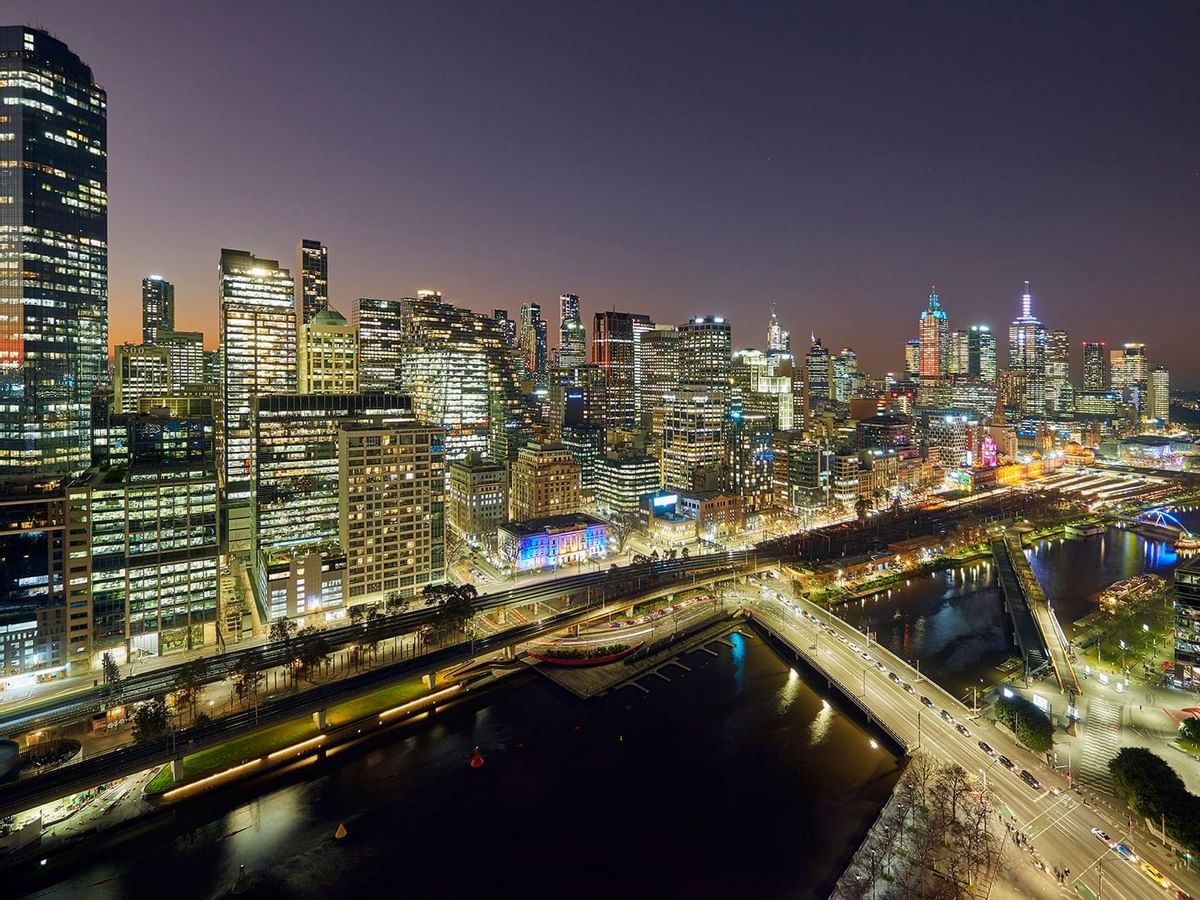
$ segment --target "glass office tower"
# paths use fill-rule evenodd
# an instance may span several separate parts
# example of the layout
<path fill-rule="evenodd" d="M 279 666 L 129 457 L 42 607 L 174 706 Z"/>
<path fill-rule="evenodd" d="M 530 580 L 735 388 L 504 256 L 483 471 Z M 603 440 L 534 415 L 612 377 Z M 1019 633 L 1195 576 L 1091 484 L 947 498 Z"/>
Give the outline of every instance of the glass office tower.
<path fill-rule="evenodd" d="M 91 70 L 64 43 L 35 28 L 0 26 L 0 273 L 0 420 L 0 471 L 36 470 L 65 472 L 85 469 L 89 465 L 90 398 L 107 369 L 107 213 L 106 94 L 94 81 Z"/>

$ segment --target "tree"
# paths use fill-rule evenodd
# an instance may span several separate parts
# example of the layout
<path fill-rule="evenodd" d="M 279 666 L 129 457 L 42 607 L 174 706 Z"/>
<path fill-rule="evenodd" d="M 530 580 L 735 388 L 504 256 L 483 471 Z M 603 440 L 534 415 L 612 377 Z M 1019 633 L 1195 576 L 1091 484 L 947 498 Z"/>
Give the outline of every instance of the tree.
<path fill-rule="evenodd" d="M 153 741 L 166 733 L 168 725 L 168 714 L 165 702 L 159 697 L 136 704 L 132 717 L 133 727 L 133 735 L 135 742 L 142 743 Z"/>
<path fill-rule="evenodd" d="M 286 647 L 297 633 L 299 629 L 298 623 L 293 620 L 285 618 L 281 618 L 271 624 L 269 632 L 269 640 L 273 643 L 278 643 L 282 644 Z"/>
<path fill-rule="evenodd" d="M 190 710 L 194 719 L 196 712 L 196 705 L 206 679 L 207 671 L 207 663 L 202 659 L 197 659 L 183 665 L 179 670 L 175 680 L 174 695 L 177 707 L 187 706 Z"/>
<path fill-rule="evenodd" d="M 607 528 L 607 535 L 611 542 L 615 544 L 615 550 L 618 555 L 624 552 L 625 546 L 628 539 L 634 532 L 640 529 L 640 518 L 637 513 L 628 511 L 617 512 L 609 521 Z"/>
<path fill-rule="evenodd" d="M 388 594 L 385 601 L 385 612 L 390 615 L 398 614 L 407 611 L 410 602 L 398 592 L 394 591 Z"/>
<path fill-rule="evenodd" d="M 330 654 L 330 650 L 327 639 L 319 628 L 311 626 L 300 630 L 296 635 L 295 641 L 296 647 L 296 659 L 310 684 L 314 679 L 314 673 L 324 662 Z"/>
<path fill-rule="evenodd" d="M 870 503 L 864 496 L 859 496 L 856 500 L 854 504 L 855 513 L 860 523 L 866 523 L 868 512 L 870 508 Z"/>
<path fill-rule="evenodd" d="M 1135 814 L 1156 819 L 1175 809 L 1177 795 L 1186 793 L 1182 779 L 1165 761 L 1147 749 L 1139 747 L 1125 747 L 1109 763 L 1115 793 L 1123 799 Z"/>
<path fill-rule="evenodd" d="M 372 658 L 377 654 L 378 643 L 381 638 L 380 630 L 385 618 L 376 608 L 372 608 L 369 612 L 360 626 L 361 630 L 356 636 L 355 645 L 357 652 L 356 657 L 360 659 L 369 654 Z"/>
<path fill-rule="evenodd" d="M 262 670 L 264 663 L 261 653 L 256 649 L 240 656 L 234 666 L 232 674 L 233 685 L 239 701 L 243 701 L 248 694 L 257 694 L 260 685 L 265 677 Z"/>
<path fill-rule="evenodd" d="M 1041 753 L 1050 750 L 1053 745 L 1053 725 L 1048 715 L 1032 703 L 1020 696 L 1001 698 L 995 705 L 996 720 L 1012 730 L 1019 741 L 1032 750 Z"/>
<path fill-rule="evenodd" d="M 366 613 L 365 606 L 361 605 L 350 606 L 348 613 L 350 621 L 352 625 L 360 625 Z"/>
<path fill-rule="evenodd" d="M 118 696 L 122 693 L 123 687 L 119 667 L 115 659 L 110 652 L 105 651 L 102 657 L 102 670 L 103 682 L 108 688 L 113 695 Z"/>
<path fill-rule="evenodd" d="M 1200 718 L 1193 717 L 1189 717 L 1182 722 L 1179 729 L 1180 737 L 1184 740 L 1196 744 L 1200 744 Z"/>
<path fill-rule="evenodd" d="M 473 617 L 475 611 L 470 598 L 465 592 L 455 591 L 439 603 L 432 620 L 433 631 L 440 635 L 462 632 Z"/>

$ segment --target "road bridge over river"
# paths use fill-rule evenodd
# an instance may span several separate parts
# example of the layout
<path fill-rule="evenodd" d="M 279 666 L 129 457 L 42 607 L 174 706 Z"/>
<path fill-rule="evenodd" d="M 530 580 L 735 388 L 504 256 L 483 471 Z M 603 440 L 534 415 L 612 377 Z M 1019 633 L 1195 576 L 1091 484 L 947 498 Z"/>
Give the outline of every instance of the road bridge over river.
<path fill-rule="evenodd" d="M 917 670 L 828 611 L 809 602 L 767 588 L 761 600 L 750 605 L 752 621 L 795 658 L 807 664 L 904 748 L 922 750 L 941 762 L 960 765 L 1006 819 L 1022 831 L 1049 866 L 1071 869 L 1071 883 L 1096 893 L 1102 865 L 1103 896 L 1109 900 L 1131 900 L 1164 894 L 1137 866 L 1122 859 L 1090 831 L 1097 827 L 1117 839 L 1125 836 L 1125 824 L 1114 822 L 1068 787 L 1066 779 L 1014 740 L 1011 734 L 973 715 L 971 709 L 934 683 L 922 678 Z M 1138 836 L 1134 850 L 1193 896 L 1200 896 L 1200 876 L 1173 868 L 1170 853 Z M 998 761 L 1001 754 L 1033 773 L 1043 786 L 1035 789 Z M 977 743 L 985 739 L 996 755 L 987 754 Z M 1047 875 L 1047 890 L 1053 890 Z"/>

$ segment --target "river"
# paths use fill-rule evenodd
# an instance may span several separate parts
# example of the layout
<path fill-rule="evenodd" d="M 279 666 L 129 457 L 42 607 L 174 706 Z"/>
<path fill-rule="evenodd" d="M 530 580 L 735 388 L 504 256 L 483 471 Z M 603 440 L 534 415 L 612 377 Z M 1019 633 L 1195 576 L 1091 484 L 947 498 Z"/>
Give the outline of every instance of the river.
<path fill-rule="evenodd" d="M 910 579 L 871 597 L 839 606 L 837 613 L 862 630 L 871 629 L 884 646 L 911 662 L 920 659 L 922 671 L 962 698 L 974 687 L 993 684 L 1001 677 L 996 667 L 1015 654 L 1011 644 L 1011 628 L 990 559 Z M 1111 527 L 1105 533 L 1080 540 L 1054 538 L 1037 542 L 1027 552 L 1033 569 L 1064 626 L 1097 609 L 1098 595 L 1112 583 L 1149 571 L 1169 579 L 1180 558 L 1168 542 L 1149 539 L 1128 530 Z M 1200 531 L 1200 511 L 1180 512 L 1179 517 L 1192 531 Z"/>
<path fill-rule="evenodd" d="M 375 748 L 263 786 L 255 799 L 210 798 L 190 806 L 155 836 L 119 846 L 34 896 L 41 898 L 211 898 L 225 895 L 243 864 L 254 882 L 248 898 L 326 898 L 331 896 L 506 897 L 521 893 L 576 897 L 824 897 L 899 777 L 898 760 L 854 720 L 830 703 L 758 638 L 735 635 L 716 657 L 699 650 L 682 657 L 690 672 L 671 666 L 668 682 L 651 675 L 642 679 L 650 693 L 630 688 L 584 703 L 532 673 L 406 728 Z M 482 769 L 467 765 L 475 745 L 485 755 Z M 343 821 L 349 836 L 339 843 L 332 835 Z"/>

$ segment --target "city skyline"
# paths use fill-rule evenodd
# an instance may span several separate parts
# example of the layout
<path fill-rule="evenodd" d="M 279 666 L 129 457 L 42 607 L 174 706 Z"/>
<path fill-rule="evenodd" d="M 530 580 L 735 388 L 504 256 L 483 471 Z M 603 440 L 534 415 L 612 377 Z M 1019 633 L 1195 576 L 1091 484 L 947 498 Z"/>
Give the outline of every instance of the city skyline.
<path fill-rule="evenodd" d="M 479 310 L 536 302 L 548 310 L 563 291 L 581 295 L 584 322 L 603 309 L 645 311 L 656 321 L 680 323 L 701 314 L 730 316 L 735 346 L 763 346 L 762 325 L 775 305 L 783 328 L 857 350 L 866 372 L 900 371 L 897 341 L 912 336 L 912 312 L 934 282 L 957 327 L 984 321 L 999 333 L 1012 315 L 1022 279 L 1030 279 L 1046 327 L 1066 329 L 1073 341 L 1145 342 L 1181 386 L 1200 384 L 1200 367 L 1172 316 L 1184 313 L 1200 275 L 1188 249 L 1195 241 L 1196 164 L 1185 156 L 1197 125 L 1168 113 L 1195 68 L 1168 16 L 1097 15 L 1085 24 L 1040 8 L 1033 28 L 1022 11 L 949 12 L 934 23 L 914 9 L 838 18 L 819 6 L 795 14 L 763 10 L 724 20 L 694 11 L 684 35 L 674 35 L 667 14 L 584 22 L 583 12 L 555 9 L 531 32 L 518 33 L 485 8 L 436 21 L 417 12 L 356 14 L 406 35 L 404 50 L 422 73 L 397 94 L 380 37 L 358 32 L 355 64 L 305 83 L 306 54 L 294 50 L 263 66 L 257 41 L 229 39 L 221 63 L 183 42 L 215 24 L 219 11 L 186 10 L 181 21 L 144 16 L 116 22 L 81 3 L 18 3 L 13 16 L 69 37 L 115 101 L 110 111 L 110 344 L 137 339 L 141 279 L 156 272 L 176 284 L 179 327 L 204 330 L 207 346 L 216 345 L 217 305 L 212 275 L 221 247 L 242 247 L 291 267 L 295 242 L 312 237 L 330 248 L 330 303 L 347 316 L 358 297 L 397 297 L 436 287 L 452 302 Z M 281 46 L 312 43 L 317 25 L 259 8 L 247 11 L 242 35 L 269 28 Z M 327 129 L 312 128 L 299 94 L 334 111 Z M 418 63 L 437 53 L 453 53 L 461 71 Z M 256 102 L 232 113 L 223 96 L 250 90 Z M 586 24 L 598 49 L 580 50 L 568 37 Z M 1131 309 L 1151 297 L 1158 315 L 1133 319 Z M 118 52 L 129 40 L 148 49 L 144 55 Z M 490 84 L 483 74 L 497 68 L 512 71 Z M 935 44 L 935 61 L 911 50 Z M 1149 61 L 1130 48 L 1154 44 Z M 639 60 L 621 70 L 611 59 Z"/>

